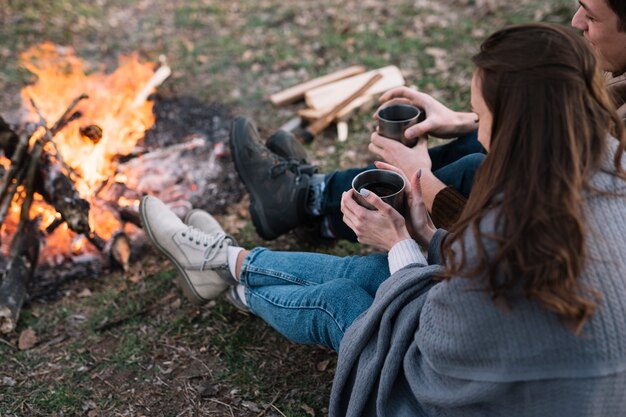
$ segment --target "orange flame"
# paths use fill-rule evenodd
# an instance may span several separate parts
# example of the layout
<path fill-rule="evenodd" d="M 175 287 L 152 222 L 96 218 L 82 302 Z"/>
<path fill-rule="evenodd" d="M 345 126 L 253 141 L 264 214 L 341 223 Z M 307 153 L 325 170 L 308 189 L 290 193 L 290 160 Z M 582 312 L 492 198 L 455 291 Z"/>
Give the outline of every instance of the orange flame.
<path fill-rule="evenodd" d="M 150 63 L 141 63 L 137 55 L 120 58 L 120 65 L 113 73 L 94 72 L 88 74 L 84 63 L 76 56 L 71 48 L 60 47 L 50 43 L 44 43 L 28 50 L 21 55 L 22 65 L 37 77 L 36 82 L 22 89 L 22 97 L 25 109 L 29 111 L 29 118 L 37 122 L 38 118 L 28 99 L 33 99 L 49 126 L 59 118 L 73 100 L 82 94 L 87 94 L 89 98 L 80 102 L 76 109 L 83 115 L 69 124 L 53 138 L 63 159 L 73 172 L 71 177 L 81 197 L 90 202 L 90 225 L 104 240 L 108 239 L 123 226 L 115 212 L 95 200 L 96 194 L 106 180 L 115 175 L 117 156 L 130 153 L 154 122 L 151 101 L 134 102 L 138 94 L 154 74 L 154 65 Z M 64 223 L 48 239 L 41 256 L 63 255 L 82 250 L 85 245 L 79 245 Z M 59 216 L 54 209 L 47 205 L 40 198 L 32 204 L 31 217 L 37 215 L 42 216 L 42 228 L 46 227 Z M 96 140 L 81 134 L 81 127 L 94 126 L 101 129 L 101 136 Z M 3 235 L 12 228 L 8 226 L 3 228 Z M 124 205 L 134 204 L 125 200 Z"/>

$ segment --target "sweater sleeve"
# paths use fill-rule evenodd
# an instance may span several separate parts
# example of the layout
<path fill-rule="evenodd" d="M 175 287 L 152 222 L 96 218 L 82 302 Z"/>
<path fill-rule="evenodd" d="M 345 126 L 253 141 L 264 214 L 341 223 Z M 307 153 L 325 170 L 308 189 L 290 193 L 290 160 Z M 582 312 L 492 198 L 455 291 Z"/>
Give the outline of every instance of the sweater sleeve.
<path fill-rule="evenodd" d="M 393 274 L 397 271 L 410 264 L 419 263 L 426 265 L 426 260 L 419 247 L 413 239 L 406 239 L 399 242 L 394 245 L 389 252 L 388 259 L 390 273 Z"/>
<path fill-rule="evenodd" d="M 465 205 L 467 200 L 457 190 L 450 186 L 448 186 L 437 193 L 433 202 L 431 217 L 436 226 L 447 229 L 456 222 Z"/>
<path fill-rule="evenodd" d="M 428 265 L 438 264 L 442 264 L 441 255 L 441 246 L 444 239 L 448 232 L 443 229 L 437 229 L 430 242 L 428 248 Z"/>

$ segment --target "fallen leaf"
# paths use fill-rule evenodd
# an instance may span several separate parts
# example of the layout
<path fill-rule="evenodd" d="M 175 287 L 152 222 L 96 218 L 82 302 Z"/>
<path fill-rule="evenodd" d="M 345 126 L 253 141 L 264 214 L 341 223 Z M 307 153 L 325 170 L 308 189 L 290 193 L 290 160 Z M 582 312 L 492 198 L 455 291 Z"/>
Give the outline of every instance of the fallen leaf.
<path fill-rule="evenodd" d="M 317 370 L 321 372 L 326 371 L 330 362 L 330 360 L 326 360 L 319 362 L 317 365 Z"/>
<path fill-rule="evenodd" d="M 305 404 L 304 403 L 301 407 L 303 411 L 306 411 L 304 412 L 312 417 L 315 417 L 315 412 L 312 408 Z"/>
<path fill-rule="evenodd" d="M 3 386 L 4 385 L 12 387 L 16 385 L 16 380 L 10 377 L 6 376 L 2 379 Z"/>
<path fill-rule="evenodd" d="M 32 328 L 27 328 L 20 333 L 18 344 L 18 348 L 21 350 L 25 350 L 30 349 L 35 346 L 38 340 L 36 334 Z"/>
<path fill-rule="evenodd" d="M 92 294 L 92 293 L 89 288 L 85 288 L 77 294 L 77 297 L 82 298 L 90 297 Z"/>
<path fill-rule="evenodd" d="M 257 404 L 251 401 L 242 401 L 241 405 L 246 408 L 255 413 L 259 413 L 261 411 Z"/>

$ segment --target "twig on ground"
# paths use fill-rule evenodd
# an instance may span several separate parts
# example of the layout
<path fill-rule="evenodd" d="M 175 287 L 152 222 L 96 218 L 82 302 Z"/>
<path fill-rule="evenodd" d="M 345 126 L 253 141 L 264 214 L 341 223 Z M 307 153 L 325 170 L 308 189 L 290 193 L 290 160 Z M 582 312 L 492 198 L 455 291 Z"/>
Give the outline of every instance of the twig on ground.
<path fill-rule="evenodd" d="M 268 410 L 272 407 L 279 396 L 280 394 L 280 390 L 273 398 L 271 401 L 256 417 L 261 417 L 265 415 Z"/>
<path fill-rule="evenodd" d="M 280 414 L 284 417 L 287 417 L 284 413 L 273 404 L 271 404 L 269 405 L 273 408 Z"/>
<path fill-rule="evenodd" d="M 229 410 L 232 417 L 234 417 L 234 414 L 231 406 L 230 405 L 218 400 L 213 398 L 209 398 L 209 401 L 214 402 L 227 407 Z"/>
<path fill-rule="evenodd" d="M 156 303 L 151 304 L 148 306 L 136 312 L 126 316 L 124 316 L 109 322 L 107 322 L 99 326 L 95 329 L 98 333 L 112 328 L 120 325 L 133 318 L 142 316 L 149 313 L 154 310 L 162 306 L 176 298 L 178 294 L 170 293 Z"/>

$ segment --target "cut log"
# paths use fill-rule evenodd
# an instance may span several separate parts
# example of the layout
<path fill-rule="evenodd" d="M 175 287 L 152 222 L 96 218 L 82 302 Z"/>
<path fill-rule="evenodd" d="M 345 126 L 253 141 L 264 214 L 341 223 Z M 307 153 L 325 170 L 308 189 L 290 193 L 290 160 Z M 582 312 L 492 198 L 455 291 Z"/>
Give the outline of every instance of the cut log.
<path fill-rule="evenodd" d="M 159 86 L 171 75 L 172 71 L 170 67 L 168 66 L 164 56 L 161 56 L 161 65 L 155 72 L 151 78 L 137 94 L 131 106 L 132 109 L 136 108 L 143 104 L 147 99 L 152 92 Z"/>
<path fill-rule="evenodd" d="M 295 102 L 302 99 L 307 91 L 333 82 L 365 72 L 365 67 L 361 66 L 352 66 L 345 69 L 337 71 L 292 87 L 274 94 L 270 96 L 270 101 L 276 106 L 281 106 Z"/>
<path fill-rule="evenodd" d="M 375 83 L 382 78 L 382 75 L 378 73 L 374 73 L 368 80 L 349 96 L 345 98 L 328 112 L 305 128 L 296 128 L 293 132 L 299 140 L 305 143 L 309 143 L 314 139 L 315 135 L 322 131 L 331 124 L 339 112 L 366 91 Z"/>
<path fill-rule="evenodd" d="M 119 206 L 119 212 L 121 220 L 133 224 L 139 228 L 143 228 L 137 208 L 133 207 L 127 207 Z"/>
<path fill-rule="evenodd" d="M 2 224 L 12 201 L 18 186 L 24 179 L 29 163 L 29 156 L 27 155 L 28 147 L 28 138 L 23 134 L 18 140 L 17 144 L 7 144 L 7 148 L 12 148 L 11 166 L 4 173 L 0 187 L 0 224 Z M 16 137 L 12 139 L 18 139 Z"/>
<path fill-rule="evenodd" d="M 379 94 L 396 87 L 403 86 L 405 82 L 404 78 L 398 68 L 394 66 L 388 66 L 383 68 L 358 75 L 338 81 L 310 90 L 305 93 L 305 100 L 308 107 L 315 109 L 326 109 L 334 107 L 356 91 L 370 78 L 376 73 L 379 73 L 384 77 L 368 89 L 364 94 L 365 96 Z"/>
<path fill-rule="evenodd" d="M 28 167 L 24 185 L 25 191 L 25 196 L 22 203 L 19 225 L 12 242 L 9 253 L 9 261 L 5 270 L 0 287 L 0 333 L 9 333 L 15 329 L 21 308 L 26 296 L 26 288 L 34 272 L 37 262 L 39 251 L 39 240 L 40 236 L 38 220 L 32 221 L 28 218 L 33 195 L 38 155 L 41 151 L 41 147 L 35 147 L 33 158 Z"/>
<path fill-rule="evenodd" d="M 9 333 L 15 329 L 21 308 L 26 297 L 26 288 L 34 272 L 37 261 L 39 249 L 39 235 L 38 226 L 36 221 L 29 221 L 22 229 L 20 234 L 15 236 L 11 250 L 11 257 L 3 274 L 0 286 L 0 333 L 5 334 Z"/>
<path fill-rule="evenodd" d="M 348 117 L 352 112 L 361 107 L 366 106 L 370 104 L 374 101 L 374 95 L 366 95 L 358 98 L 353 101 L 336 115 L 335 120 L 342 120 Z M 320 109 L 304 108 L 297 111 L 297 114 L 304 119 L 311 121 L 316 120 L 320 118 L 331 109 Z"/>
<path fill-rule="evenodd" d="M 106 251 L 108 251 L 113 261 L 120 265 L 125 272 L 129 272 L 129 262 L 131 254 L 131 243 L 129 237 L 123 232 L 116 232 L 112 237 L 107 245 Z"/>
<path fill-rule="evenodd" d="M 30 156 L 36 161 L 37 173 L 36 190 L 41 194 L 45 201 L 52 205 L 67 223 L 69 228 L 78 234 L 90 235 L 89 219 L 89 203 L 80 197 L 72 181 L 65 172 L 69 170 L 54 144 L 52 131 L 47 128 L 47 124 L 35 102 L 30 98 L 31 103 L 40 118 L 40 124 L 45 130 L 44 136 L 36 141 Z M 54 124 L 53 129 L 62 124 L 62 119 L 71 112 L 78 102 L 87 97 L 86 95 L 81 95 L 72 102 L 61 118 Z M 45 142 L 51 143 L 56 151 L 57 155 L 53 156 L 43 148 Z M 34 156 L 41 154 L 41 158 Z M 40 152 L 37 148 L 41 148 Z"/>
<path fill-rule="evenodd" d="M 370 76 L 366 78 L 362 84 L 358 86 L 358 88 L 349 95 L 345 97 L 342 101 L 335 105 L 332 109 L 310 125 L 307 129 L 313 134 L 317 134 L 330 125 L 337 115 L 352 102 L 357 99 L 383 78 L 382 74 L 373 71 Z"/>
<path fill-rule="evenodd" d="M 50 153 L 44 152 L 39 165 L 38 175 L 37 190 L 43 197 L 45 201 L 52 205 L 67 223 L 69 228 L 78 234 L 88 234 L 90 230 L 88 218 L 89 216 L 89 203 L 85 200 L 81 198 L 72 181 L 64 172 L 59 163 L 51 157 Z"/>

